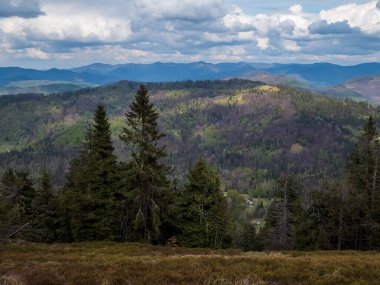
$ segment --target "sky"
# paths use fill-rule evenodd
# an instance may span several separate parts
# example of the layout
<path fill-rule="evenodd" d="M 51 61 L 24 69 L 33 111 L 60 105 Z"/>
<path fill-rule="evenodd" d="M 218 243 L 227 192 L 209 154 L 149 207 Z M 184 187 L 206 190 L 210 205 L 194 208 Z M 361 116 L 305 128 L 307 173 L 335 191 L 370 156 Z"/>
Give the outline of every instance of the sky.
<path fill-rule="evenodd" d="M 130 63 L 175 62 L 186 62 L 205 61 L 214 63 L 225 62 L 309 63 L 316 62 L 330 62 L 345 65 L 350 65 L 368 62 L 380 61 L 380 1 L 344 0 L 235 0 L 44 0 L 0 0 L 0 66 L 16 66 L 39 69 L 76 67 L 98 62 L 113 64 Z"/>

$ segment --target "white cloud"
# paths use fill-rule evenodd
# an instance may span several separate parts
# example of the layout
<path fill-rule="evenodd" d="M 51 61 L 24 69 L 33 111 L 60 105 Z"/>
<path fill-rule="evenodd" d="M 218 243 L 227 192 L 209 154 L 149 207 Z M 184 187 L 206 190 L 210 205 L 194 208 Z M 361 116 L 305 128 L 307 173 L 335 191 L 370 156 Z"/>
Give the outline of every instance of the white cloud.
<path fill-rule="evenodd" d="M 51 57 L 46 53 L 37 48 L 27 48 L 25 49 L 26 53 L 26 56 L 31 58 L 45 60 L 47 60 Z"/>
<path fill-rule="evenodd" d="M 293 52 L 297 52 L 301 50 L 301 49 L 297 44 L 295 41 L 287 40 L 282 40 L 282 47 L 287 51 Z"/>
<path fill-rule="evenodd" d="M 365 4 L 350 4 L 342 6 L 337 7 L 329 10 L 321 10 L 320 15 L 321 20 L 325 20 L 329 23 L 331 23 L 347 21 L 350 26 L 359 28 L 363 31 L 371 34 L 380 32 L 380 10 L 377 6 L 378 2 L 376 1 L 372 1 Z"/>
<path fill-rule="evenodd" d="M 136 6 L 138 11 L 157 19 L 179 19 L 193 21 L 200 21 L 204 20 L 213 19 L 223 16 L 225 13 L 223 2 L 222 0 L 184 0 L 180 1 L 176 0 L 167 0 L 163 1 L 151 0 L 133 0 Z"/>
<path fill-rule="evenodd" d="M 303 9 L 303 7 L 299 4 L 292 6 L 289 8 L 289 11 L 295 14 L 297 14 L 302 13 Z"/>
<path fill-rule="evenodd" d="M 257 41 L 257 45 L 260 49 L 264 50 L 268 48 L 269 46 L 269 39 L 267 38 L 258 38 Z"/>
<path fill-rule="evenodd" d="M 18 0 L 29 4 L 28 9 L 37 8 L 35 16 L 9 16 L 0 18 L 0 65 L 22 63 L 22 58 L 28 58 L 37 64 L 39 59 L 52 65 L 76 65 L 97 61 L 114 62 L 190 61 L 194 60 L 223 61 L 247 61 L 251 60 L 268 61 L 285 61 L 314 60 L 318 61 L 359 59 L 361 54 L 361 61 L 376 58 L 380 39 L 380 1 L 369 1 L 364 4 L 349 4 L 309 14 L 307 5 L 302 1 L 286 10 L 262 14 L 252 14 L 252 11 L 243 10 L 236 1 L 235 5 L 228 5 L 222 0 L 109 0 L 106 5 L 103 0 L 39 0 Z M 5 3 L 9 4 L 11 0 L 0 0 L 0 6 Z"/>
<path fill-rule="evenodd" d="M 94 15 L 83 13 L 64 15 L 57 13 L 57 11 L 49 10 L 49 14 L 40 17 L 36 20 L 22 21 L 17 28 L 22 30 L 31 40 L 48 40 L 88 42 L 119 42 L 127 40 L 132 33 L 129 20 L 123 19 L 117 19 L 107 18 L 100 15 Z"/>
<path fill-rule="evenodd" d="M 30 18 L 34 18 L 44 14 L 41 10 L 39 0 L 21 0 L 17 1 L 7 0 L 1 0 L 0 3 L 0 17 L 13 17 Z"/>

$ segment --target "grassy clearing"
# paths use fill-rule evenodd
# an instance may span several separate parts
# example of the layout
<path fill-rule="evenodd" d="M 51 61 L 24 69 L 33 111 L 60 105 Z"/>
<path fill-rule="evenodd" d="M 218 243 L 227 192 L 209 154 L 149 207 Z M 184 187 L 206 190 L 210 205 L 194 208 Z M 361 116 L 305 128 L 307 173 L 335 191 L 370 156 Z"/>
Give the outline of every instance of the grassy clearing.
<path fill-rule="evenodd" d="M 245 253 L 234 250 L 185 249 L 181 248 L 157 247 L 140 244 L 120 244 L 102 243 L 59 244 L 50 245 L 42 244 L 18 243 L 0 246 L 0 284 L 36 284 L 40 285 L 53 284 L 195 284 L 328 284 L 380 284 L 380 254 L 371 252 L 291 252 Z"/>

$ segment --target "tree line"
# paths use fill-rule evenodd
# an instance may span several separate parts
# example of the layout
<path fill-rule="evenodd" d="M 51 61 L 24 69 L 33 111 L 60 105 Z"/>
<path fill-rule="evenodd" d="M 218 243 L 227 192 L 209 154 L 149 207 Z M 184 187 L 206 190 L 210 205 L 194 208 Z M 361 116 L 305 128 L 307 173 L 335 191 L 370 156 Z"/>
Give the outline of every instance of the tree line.
<path fill-rule="evenodd" d="M 269 209 L 264 227 L 259 229 L 248 222 L 237 222 L 232 215 L 234 204 L 229 205 L 221 190 L 220 181 L 216 170 L 203 159 L 199 159 L 188 171 L 186 184 L 182 188 L 169 178 L 173 169 L 163 162 L 168 151 L 160 141 L 165 135 L 158 127 L 158 113 L 151 102 L 147 89 L 141 85 L 125 116 L 125 124 L 119 136 L 129 153 L 128 161 L 119 161 L 115 153 L 111 137 L 110 125 L 105 108 L 102 104 L 97 106 L 92 123 L 88 128 L 79 153 L 71 160 L 63 189 L 54 189 L 47 169 L 42 173 L 39 185 L 34 186 L 27 172 L 7 168 L 2 177 L 0 191 L 0 237 L 7 238 L 15 237 L 37 242 L 75 242 L 105 240 L 124 242 L 136 241 L 157 244 L 167 243 L 190 247 L 239 247 L 245 250 L 278 249 L 301 249 L 305 250 L 322 249 L 376 249 L 380 247 L 380 186 L 378 165 L 379 142 L 374 119 L 370 116 L 361 136 L 347 163 L 347 168 L 343 177 L 327 180 L 319 185 L 305 186 L 299 177 L 292 175 L 280 177 L 274 200 Z"/>

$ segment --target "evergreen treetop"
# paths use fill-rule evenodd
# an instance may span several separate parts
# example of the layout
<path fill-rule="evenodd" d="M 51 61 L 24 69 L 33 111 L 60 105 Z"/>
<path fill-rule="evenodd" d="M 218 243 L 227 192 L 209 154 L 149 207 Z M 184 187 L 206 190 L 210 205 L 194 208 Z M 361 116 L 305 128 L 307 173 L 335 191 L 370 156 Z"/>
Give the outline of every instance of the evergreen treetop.
<path fill-rule="evenodd" d="M 143 166 L 147 166 L 153 163 L 154 164 L 158 163 L 158 160 L 166 156 L 165 146 L 159 146 L 159 140 L 166 135 L 160 131 L 158 125 L 158 112 L 154 109 L 154 105 L 150 101 L 150 97 L 147 90 L 144 85 L 141 85 L 136 94 L 133 102 L 131 103 L 130 108 L 126 115 L 127 126 L 123 128 L 120 137 L 123 142 L 133 147 L 133 155 L 134 160 Z"/>
<path fill-rule="evenodd" d="M 36 192 L 36 199 L 35 201 L 36 209 L 34 213 L 33 223 L 32 226 L 34 235 L 33 236 L 33 240 L 41 242 L 52 242 L 58 240 L 59 220 L 59 208 L 58 199 L 54 192 L 48 172 L 44 171 L 40 180 L 39 186 Z"/>
<path fill-rule="evenodd" d="M 377 131 L 374 119 L 372 115 L 370 115 L 368 119 L 368 120 L 367 124 L 363 127 L 364 132 L 363 136 L 368 140 L 372 140 L 376 138 L 377 134 Z"/>
<path fill-rule="evenodd" d="M 150 100 L 147 89 L 142 84 L 137 92 L 133 101 L 130 106 L 130 110 L 126 114 L 126 125 L 121 131 L 120 138 L 132 152 L 131 168 L 126 173 L 130 182 L 128 192 L 125 196 L 131 196 L 132 200 L 137 201 L 137 207 L 131 210 L 134 217 L 133 226 L 137 235 L 136 239 L 144 241 L 158 241 L 162 236 L 162 229 L 163 221 L 167 219 L 171 196 L 167 177 L 169 169 L 160 160 L 166 156 L 165 146 L 160 145 L 160 140 L 165 135 L 159 130 L 158 121 L 158 114 Z"/>
<path fill-rule="evenodd" d="M 68 208 L 66 221 L 67 227 L 72 228 L 72 233 L 74 241 L 91 240 L 116 239 L 118 229 L 115 221 L 117 214 L 114 197 L 117 190 L 117 162 L 112 143 L 110 126 L 104 106 L 99 104 L 95 110 L 93 124 L 89 126 L 80 152 L 77 157 L 71 161 L 64 189 L 64 203 L 66 203 Z"/>

